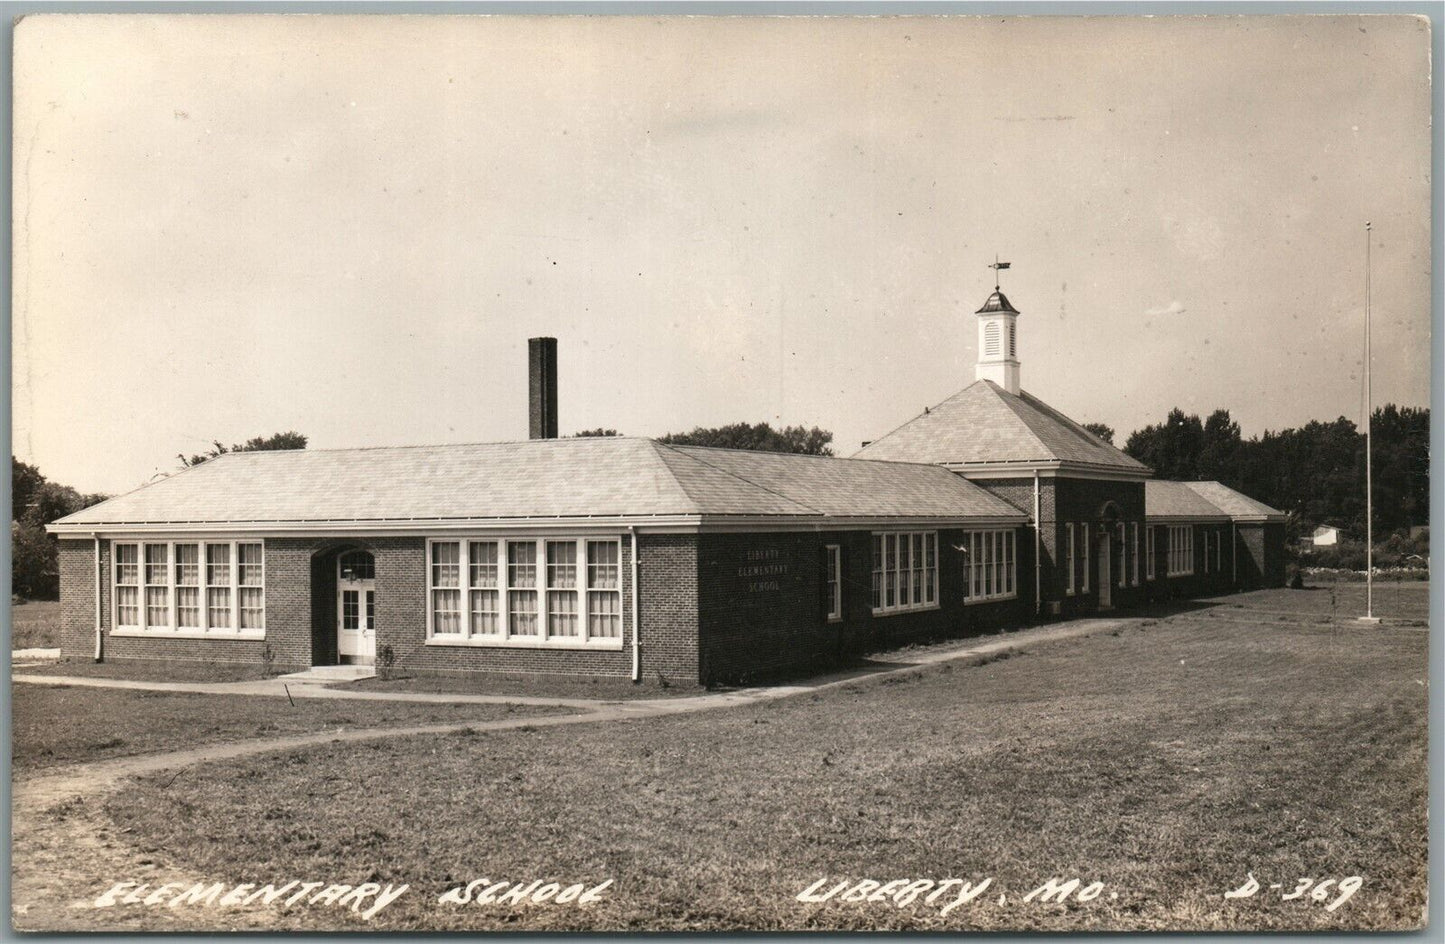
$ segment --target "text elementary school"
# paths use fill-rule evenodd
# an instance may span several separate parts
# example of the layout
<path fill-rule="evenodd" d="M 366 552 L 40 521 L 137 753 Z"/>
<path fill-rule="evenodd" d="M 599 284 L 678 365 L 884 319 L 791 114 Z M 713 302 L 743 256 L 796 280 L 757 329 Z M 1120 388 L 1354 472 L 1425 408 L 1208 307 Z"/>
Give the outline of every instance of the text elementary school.
<path fill-rule="evenodd" d="M 466 445 L 231 453 L 59 520 L 64 659 L 241 661 L 283 668 L 376 663 L 413 673 L 552 673 L 711 685 L 823 669 L 845 655 L 919 638 L 974 635 L 1043 620 L 1139 606 L 1147 600 L 1284 584 L 1284 515 L 1216 482 L 1153 482 L 1149 469 L 1021 389 L 1016 310 L 997 287 L 977 312 L 978 353 L 974 383 L 845 459 L 670 445 L 632 437 L 557 438 L 556 340 L 530 341 L 530 441 Z"/>

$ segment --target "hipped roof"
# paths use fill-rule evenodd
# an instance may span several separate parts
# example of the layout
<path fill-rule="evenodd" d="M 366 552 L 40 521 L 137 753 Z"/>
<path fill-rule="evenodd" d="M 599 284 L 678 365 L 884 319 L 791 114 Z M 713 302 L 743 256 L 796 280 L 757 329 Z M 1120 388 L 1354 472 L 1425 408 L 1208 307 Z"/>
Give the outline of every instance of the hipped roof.
<path fill-rule="evenodd" d="M 56 531 L 77 531 L 113 525 L 422 522 L 571 518 L 770 516 L 782 519 L 915 518 L 1025 520 L 1017 509 L 968 481 L 936 466 L 666 445 L 645 438 L 599 437 L 462 445 L 230 453 L 58 520 Z"/>
<path fill-rule="evenodd" d="M 918 416 L 855 453 L 855 458 L 944 464 L 951 466 L 999 464 L 1004 465 L 1053 464 L 1136 473 L 1141 479 L 1150 473 L 1148 467 L 1092 434 L 1077 423 L 1026 392 L 1011 394 L 991 381 L 980 379 L 935 407 Z"/>

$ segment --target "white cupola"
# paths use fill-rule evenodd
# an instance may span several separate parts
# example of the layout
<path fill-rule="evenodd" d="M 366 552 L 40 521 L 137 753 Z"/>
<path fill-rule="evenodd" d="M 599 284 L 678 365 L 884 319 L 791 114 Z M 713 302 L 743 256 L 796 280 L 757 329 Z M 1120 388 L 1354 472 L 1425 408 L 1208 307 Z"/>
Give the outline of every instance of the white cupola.
<path fill-rule="evenodd" d="M 991 381 L 1011 394 L 1017 395 L 1020 391 L 1020 365 L 1017 355 L 1016 320 L 1019 314 L 997 287 L 977 312 L 978 322 L 978 356 L 975 379 Z"/>

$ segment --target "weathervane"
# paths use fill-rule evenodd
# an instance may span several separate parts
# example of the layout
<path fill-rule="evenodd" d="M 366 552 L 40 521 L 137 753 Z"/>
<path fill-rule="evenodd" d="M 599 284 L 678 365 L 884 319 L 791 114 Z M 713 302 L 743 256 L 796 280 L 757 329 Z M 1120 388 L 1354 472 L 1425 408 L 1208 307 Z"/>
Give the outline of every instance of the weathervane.
<path fill-rule="evenodd" d="M 995 270 L 995 292 L 1000 290 L 999 284 L 998 271 L 1010 268 L 1010 262 L 1000 262 L 996 253 L 995 263 L 987 265 L 987 267 Z"/>

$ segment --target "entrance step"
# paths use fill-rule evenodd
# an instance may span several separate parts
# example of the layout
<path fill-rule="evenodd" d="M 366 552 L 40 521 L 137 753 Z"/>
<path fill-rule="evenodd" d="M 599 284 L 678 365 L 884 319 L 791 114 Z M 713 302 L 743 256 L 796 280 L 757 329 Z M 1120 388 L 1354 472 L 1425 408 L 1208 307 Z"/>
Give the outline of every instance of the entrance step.
<path fill-rule="evenodd" d="M 375 677 L 375 669 L 374 665 L 361 665 L 343 665 L 315 666 L 300 672 L 278 676 L 280 680 L 286 681 L 328 683 L 354 681 Z"/>

